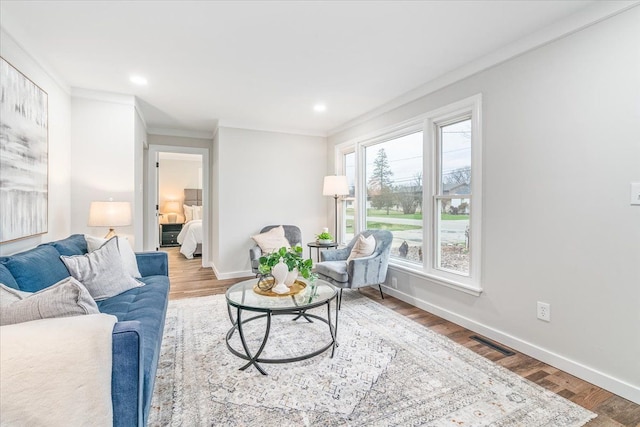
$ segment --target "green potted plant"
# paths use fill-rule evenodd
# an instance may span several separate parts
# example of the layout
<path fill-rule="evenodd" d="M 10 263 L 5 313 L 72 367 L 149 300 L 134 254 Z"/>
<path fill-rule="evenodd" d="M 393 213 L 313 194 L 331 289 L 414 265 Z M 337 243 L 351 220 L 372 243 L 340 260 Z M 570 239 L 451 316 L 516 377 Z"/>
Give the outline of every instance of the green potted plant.
<path fill-rule="evenodd" d="M 331 234 L 326 231 L 323 231 L 323 232 L 317 235 L 316 238 L 318 243 L 321 244 L 329 244 L 333 242 L 333 238 Z"/>
<path fill-rule="evenodd" d="M 285 247 L 281 247 L 280 249 L 270 254 L 260 257 L 259 272 L 264 275 L 270 274 L 273 267 L 278 264 L 281 258 L 287 266 L 289 273 L 295 269 L 298 269 L 298 274 L 307 279 L 311 278 L 313 264 L 312 259 L 303 259 L 301 253 L 302 255 L 303 250 L 301 246 L 297 245 L 289 250 Z"/>

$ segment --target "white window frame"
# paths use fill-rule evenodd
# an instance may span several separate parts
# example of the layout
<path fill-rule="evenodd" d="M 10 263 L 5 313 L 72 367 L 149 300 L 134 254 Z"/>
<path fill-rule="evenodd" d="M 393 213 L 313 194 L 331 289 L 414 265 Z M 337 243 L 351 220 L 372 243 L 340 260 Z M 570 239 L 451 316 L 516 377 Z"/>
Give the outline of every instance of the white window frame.
<path fill-rule="evenodd" d="M 426 276 L 446 286 L 454 287 L 469 293 L 478 295 L 482 292 L 481 283 L 482 189 L 482 140 L 481 117 L 481 94 L 459 101 L 428 113 L 425 122 L 425 162 L 424 167 L 429 173 L 425 173 L 423 201 L 424 211 L 429 213 L 430 223 L 425 225 L 428 236 L 425 240 L 425 246 L 422 253 L 429 254 L 425 259 L 424 267 Z M 438 186 L 439 182 L 440 164 L 439 129 L 443 126 L 469 117 L 471 121 L 471 195 L 467 198 L 471 199 L 469 247 L 470 256 L 469 275 L 464 275 L 450 270 L 438 268 L 437 261 L 439 252 L 437 223 L 438 219 L 437 204 L 440 193 Z"/>
<path fill-rule="evenodd" d="M 352 200 L 354 207 L 354 235 L 357 234 L 360 227 L 358 195 L 359 195 L 359 169 L 357 151 L 355 145 L 348 145 L 336 150 L 336 162 L 338 175 L 346 175 L 346 166 L 344 160 L 345 156 L 352 153 L 356 155 L 355 170 L 356 184 L 354 190 L 355 192 L 354 197 L 344 196 L 338 200 L 341 204 L 338 214 L 339 216 L 337 236 L 335 236 L 336 240 L 341 244 L 347 244 L 346 238 L 346 200 Z"/>
<path fill-rule="evenodd" d="M 444 286 L 459 290 L 478 297 L 482 291 L 481 283 L 482 191 L 482 138 L 481 113 L 482 95 L 478 94 L 397 124 L 348 141 L 336 146 L 336 169 L 344 171 L 343 154 L 354 151 L 356 155 L 356 206 L 366 206 L 366 191 L 362 191 L 366 185 L 364 168 L 365 148 L 392 139 L 421 130 L 423 131 L 423 252 L 424 256 L 422 265 L 392 258 L 389 263 L 391 267 Z M 465 118 L 471 117 L 471 190 L 472 200 L 470 212 L 470 263 L 468 276 L 436 267 L 437 245 L 435 203 L 438 192 L 437 186 L 439 169 L 438 148 L 438 125 Z M 366 211 L 357 208 L 354 229 L 355 234 L 361 231 L 366 223 Z"/>

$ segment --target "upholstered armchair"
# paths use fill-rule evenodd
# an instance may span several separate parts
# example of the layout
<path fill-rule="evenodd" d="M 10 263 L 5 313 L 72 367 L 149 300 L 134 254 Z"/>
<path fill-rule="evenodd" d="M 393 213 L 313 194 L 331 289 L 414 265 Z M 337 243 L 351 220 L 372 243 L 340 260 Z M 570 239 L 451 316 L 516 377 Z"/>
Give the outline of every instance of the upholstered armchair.
<path fill-rule="evenodd" d="M 356 289 L 365 286 L 378 285 L 382 299 L 384 297 L 380 284 L 385 281 L 393 236 L 391 232 L 384 230 L 367 230 L 355 236 L 346 248 L 322 251 L 320 257 L 322 261 L 316 264 L 316 272 L 320 278 L 331 283 L 340 288 L 338 300 L 338 305 L 340 308 L 342 297 L 342 292 L 344 288 Z M 369 256 L 347 260 L 360 235 L 365 237 L 374 236 L 376 243 L 373 253 Z"/>
<path fill-rule="evenodd" d="M 292 248 L 297 245 L 301 245 L 302 241 L 301 231 L 298 226 L 290 225 L 283 225 L 286 240 L 287 240 Z M 261 249 L 256 243 L 249 251 L 249 254 L 252 271 L 256 276 L 259 272 L 258 268 L 259 266 L 259 258 L 264 255 Z M 272 229 L 281 226 L 279 225 L 269 225 L 262 228 L 260 234 L 268 232 Z"/>

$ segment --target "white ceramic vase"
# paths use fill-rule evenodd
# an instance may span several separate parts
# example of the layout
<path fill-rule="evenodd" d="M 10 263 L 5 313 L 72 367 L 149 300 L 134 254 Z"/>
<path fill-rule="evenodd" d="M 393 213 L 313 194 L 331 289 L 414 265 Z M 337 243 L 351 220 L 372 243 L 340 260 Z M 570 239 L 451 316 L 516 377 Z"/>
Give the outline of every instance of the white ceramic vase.
<path fill-rule="evenodd" d="M 275 265 L 272 269 L 271 274 L 274 279 L 274 285 L 271 290 L 276 293 L 281 294 L 288 293 L 289 289 L 285 282 L 286 279 L 289 272 L 287 266 L 281 257 L 279 263 Z"/>
<path fill-rule="evenodd" d="M 289 287 L 293 285 L 295 281 L 298 276 L 298 270 L 299 269 L 295 268 L 293 270 L 289 271 L 288 272 L 284 282 L 286 286 L 287 286 Z"/>

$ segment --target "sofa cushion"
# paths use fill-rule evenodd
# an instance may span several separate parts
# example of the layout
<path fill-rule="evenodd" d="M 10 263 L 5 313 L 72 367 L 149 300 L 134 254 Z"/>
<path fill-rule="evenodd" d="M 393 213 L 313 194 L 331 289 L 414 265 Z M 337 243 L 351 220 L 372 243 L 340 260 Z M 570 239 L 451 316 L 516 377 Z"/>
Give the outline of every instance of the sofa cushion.
<path fill-rule="evenodd" d="M 159 357 L 166 311 L 168 302 L 169 280 L 168 276 L 150 276 L 140 279 L 146 285 L 132 289 L 105 300 L 97 302 L 100 312 L 115 315 L 119 322 L 134 320 L 140 322 L 142 333 L 143 360 L 142 361 L 144 373 L 143 398 L 145 413 L 148 413 L 155 379 L 155 374 Z"/>
<path fill-rule="evenodd" d="M 86 288 L 71 276 L 49 287 L 35 293 L 22 292 L 5 286 L 0 286 L 0 297 L 4 300 L 0 302 L 2 309 L 0 313 L 0 326 L 8 325 L 49 318 L 55 318 L 89 314 L 98 314 L 99 310 Z"/>
<path fill-rule="evenodd" d="M 2 260 L 0 260 L 0 283 L 4 284 L 12 288 L 17 289 L 18 289 L 18 285 L 14 278 L 11 274 L 9 270 L 2 264 Z"/>
<path fill-rule="evenodd" d="M 69 256 L 87 254 L 87 245 L 83 234 L 74 234 L 64 239 L 52 242 L 48 242 L 43 244 L 44 245 L 53 246 L 59 253 L 61 255 Z"/>
<path fill-rule="evenodd" d="M 102 246 L 98 249 L 85 255 L 65 256 L 60 257 L 68 269 L 72 276 L 82 283 L 89 291 L 93 298 L 97 301 L 112 297 L 135 287 L 143 286 L 143 283 L 133 278 L 125 272 L 124 268 L 118 247 L 118 239 L 115 237 L 109 240 Z"/>
<path fill-rule="evenodd" d="M 325 276 L 329 277 L 338 282 L 348 282 L 347 263 L 346 261 L 324 261 L 316 264 L 316 272 Z"/>
<path fill-rule="evenodd" d="M 2 261 L 4 265 L 9 271 L 17 284 L 19 290 L 31 292 L 36 292 L 52 285 L 69 276 L 69 272 L 61 260 L 59 252 L 52 245 L 42 245 L 30 250 L 16 254 L 6 258 Z M 4 284 L 11 286 L 10 282 Z"/>

